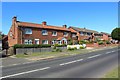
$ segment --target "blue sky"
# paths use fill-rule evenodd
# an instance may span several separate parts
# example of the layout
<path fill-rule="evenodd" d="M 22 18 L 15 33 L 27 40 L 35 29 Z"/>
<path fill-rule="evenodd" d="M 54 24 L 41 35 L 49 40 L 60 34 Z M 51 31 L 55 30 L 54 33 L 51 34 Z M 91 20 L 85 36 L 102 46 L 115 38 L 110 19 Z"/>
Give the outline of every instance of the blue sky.
<path fill-rule="evenodd" d="M 116 2 L 35 2 L 37 3 L 29 2 L 3 2 L 2 5 L 2 30 L 4 34 L 7 34 L 11 26 L 13 16 L 17 16 L 18 21 L 23 21 L 28 22 L 39 23 L 39 24 L 43 21 L 47 21 L 47 24 L 50 25 L 63 26 L 61 25 L 67 24 L 67 26 L 74 26 L 82 28 L 86 27 L 84 28 L 95 30 L 101 32 L 106 32 L 111 33 L 112 29 L 116 27 L 118 27 L 118 3 Z"/>

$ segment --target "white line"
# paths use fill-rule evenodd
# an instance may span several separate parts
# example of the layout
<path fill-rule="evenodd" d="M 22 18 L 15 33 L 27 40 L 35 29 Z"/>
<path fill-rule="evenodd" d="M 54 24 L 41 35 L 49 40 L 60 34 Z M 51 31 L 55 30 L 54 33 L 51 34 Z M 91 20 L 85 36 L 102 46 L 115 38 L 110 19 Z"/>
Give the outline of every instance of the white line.
<path fill-rule="evenodd" d="M 70 62 L 59 64 L 60 66 L 69 64 L 81 61 L 84 59 L 78 59 L 80 60 L 75 60 Z"/>
<path fill-rule="evenodd" d="M 112 51 L 110 52 L 114 52 L 116 51 Z"/>
<path fill-rule="evenodd" d="M 24 74 L 30 73 L 43 70 L 49 69 L 51 67 L 47 67 L 39 69 L 38 69 L 25 72 L 18 73 L 6 76 L 0 78 L 0 79 L 5 78 L 16 76 Z"/>
<path fill-rule="evenodd" d="M 110 54 L 112 52 L 106 52 L 106 54 Z"/>
<path fill-rule="evenodd" d="M 92 58 L 100 56 L 102 54 L 97 54 L 99 55 L 95 55 L 87 58 Z"/>

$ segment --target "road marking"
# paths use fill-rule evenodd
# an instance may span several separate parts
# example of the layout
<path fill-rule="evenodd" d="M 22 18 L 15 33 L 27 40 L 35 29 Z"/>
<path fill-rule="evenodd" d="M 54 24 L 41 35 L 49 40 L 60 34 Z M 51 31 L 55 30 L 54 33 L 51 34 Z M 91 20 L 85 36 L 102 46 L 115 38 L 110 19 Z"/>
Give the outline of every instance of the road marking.
<path fill-rule="evenodd" d="M 112 52 L 107 52 L 104 54 L 110 54 Z"/>
<path fill-rule="evenodd" d="M 112 51 L 110 52 L 114 52 L 116 51 Z"/>
<path fill-rule="evenodd" d="M 88 58 L 92 58 L 100 56 L 102 54 L 97 54 L 99 55 L 96 55 L 88 57 Z"/>
<path fill-rule="evenodd" d="M 79 59 L 77 60 L 72 61 L 65 63 L 59 64 L 60 66 L 69 64 L 81 61 L 84 59 Z"/>
<path fill-rule="evenodd" d="M 0 78 L 0 79 L 5 78 L 16 76 L 24 74 L 31 73 L 33 72 L 45 70 L 51 68 L 49 67 L 44 67 L 46 68 L 42 68 L 29 71 L 25 72 L 18 73 L 6 76 Z"/>

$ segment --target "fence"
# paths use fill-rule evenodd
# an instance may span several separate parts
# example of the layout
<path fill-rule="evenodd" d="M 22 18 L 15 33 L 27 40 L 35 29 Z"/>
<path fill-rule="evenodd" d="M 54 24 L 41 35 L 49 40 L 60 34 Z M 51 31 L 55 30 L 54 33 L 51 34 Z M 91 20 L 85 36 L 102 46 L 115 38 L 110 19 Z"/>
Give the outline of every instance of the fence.
<path fill-rule="evenodd" d="M 50 52 L 54 49 L 50 47 L 48 48 L 17 48 L 15 51 L 16 54 L 22 54 L 27 53 L 28 54 L 40 52 Z M 60 50 L 68 49 L 65 47 L 56 47 L 58 49 L 62 49 Z"/>

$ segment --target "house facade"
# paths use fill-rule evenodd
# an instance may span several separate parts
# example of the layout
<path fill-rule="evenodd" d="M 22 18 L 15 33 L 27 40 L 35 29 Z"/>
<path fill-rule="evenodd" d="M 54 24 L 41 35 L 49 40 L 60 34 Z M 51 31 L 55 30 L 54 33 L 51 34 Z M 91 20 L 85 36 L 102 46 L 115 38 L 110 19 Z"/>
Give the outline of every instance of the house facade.
<path fill-rule="evenodd" d="M 97 39 L 106 40 L 110 40 L 111 39 L 110 34 L 102 32 L 100 33 L 96 31 L 84 28 L 73 27 L 69 27 L 69 29 L 77 32 L 77 35 L 76 36 L 78 37 L 78 41 L 83 40 L 88 40 L 92 39 L 93 41 Z"/>
<path fill-rule="evenodd" d="M 86 40 L 90 40 L 92 39 L 93 41 L 97 38 L 104 40 L 110 40 L 110 35 L 106 33 L 102 32 L 100 33 L 96 31 L 87 29 L 85 28 L 81 28 L 69 26 L 71 27 L 67 28 L 67 25 L 60 26 L 56 26 L 48 25 L 45 21 L 40 24 L 35 23 L 27 22 L 18 21 L 17 18 L 18 17 L 13 17 L 12 20 L 12 24 L 7 36 L 8 41 L 7 42 L 9 47 L 14 46 L 16 44 L 52 44 L 50 45 L 59 44 L 68 44 L 70 40 L 72 40 L 74 44 L 75 41 Z"/>
<path fill-rule="evenodd" d="M 70 38 L 71 39 L 73 40 L 76 39 L 76 32 L 72 31 L 67 28 L 67 25 L 63 25 L 62 27 L 47 25 L 47 21 L 46 23 L 45 21 L 40 24 L 25 22 L 17 21 L 17 17 L 13 17 L 12 20 L 12 25 L 9 31 L 8 36 L 8 44 L 9 46 L 13 46 L 15 44 L 57 44 L 55 43 L 60 44 L 68 44 Z"/>

